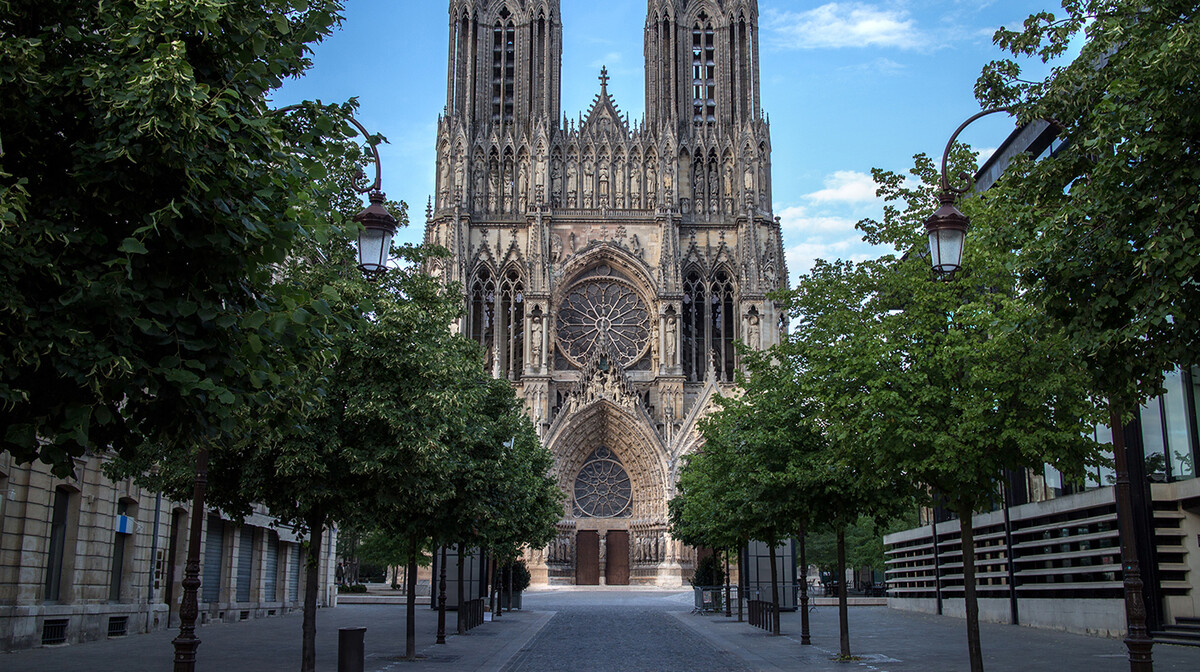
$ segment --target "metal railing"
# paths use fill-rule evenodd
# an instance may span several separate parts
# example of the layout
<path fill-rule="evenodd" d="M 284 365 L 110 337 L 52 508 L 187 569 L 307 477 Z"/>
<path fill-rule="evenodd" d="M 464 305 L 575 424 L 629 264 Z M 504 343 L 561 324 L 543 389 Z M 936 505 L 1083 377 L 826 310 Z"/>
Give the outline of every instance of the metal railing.
<path fill-rule="evenodd" d="M 465 601 L 464 606 L 463 620 L 464 628 L 468 631 L 480 625 L 484 622 L 484 615 L 486 608 L 486 601 L 483 597 Z"/>
<path fill-rule="evenodd" d="M 750 600 L 747 602 L 748 614 L 748 620 L 750 625 L 769 631 L 773 631 L 778 614 L 776 607 L 772 602 L 761 600 Z"/>

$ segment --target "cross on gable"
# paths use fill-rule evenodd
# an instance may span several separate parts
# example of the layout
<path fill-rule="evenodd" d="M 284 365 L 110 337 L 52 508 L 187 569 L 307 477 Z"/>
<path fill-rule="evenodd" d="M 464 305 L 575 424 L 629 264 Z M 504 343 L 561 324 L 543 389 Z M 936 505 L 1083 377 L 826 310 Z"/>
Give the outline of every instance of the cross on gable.
<path fill-rule="evenodd" d="M 602 89 L 606 88 L 609 78 L 606 66 L 602 66 L 601 73 L 599 77 L 600 83 L 601 81 Z"/>

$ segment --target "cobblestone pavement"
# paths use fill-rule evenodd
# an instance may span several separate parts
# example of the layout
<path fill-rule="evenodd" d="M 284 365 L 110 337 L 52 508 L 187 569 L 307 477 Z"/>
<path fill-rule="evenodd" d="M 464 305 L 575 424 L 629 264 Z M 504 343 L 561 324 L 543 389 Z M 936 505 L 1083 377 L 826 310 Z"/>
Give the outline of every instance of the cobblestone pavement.
<path fill-rule="evenodd" d="M 719 649 L 671 614 L 690 607 L 691 594 L 681 596 L 677 593 L 627 592 L 623 593 L 572 591 L 568 593 L 530 594 L 524 606 L 540 610 L 555 610 L 555 614 L 537 636 L 531 641 L 503 668 L 504 672 L 535 671 L 553 672 L 557 671 L 634 672 L 652 670 L 658 672 L 739 672 L 751 670 L 737 656 Z"/>

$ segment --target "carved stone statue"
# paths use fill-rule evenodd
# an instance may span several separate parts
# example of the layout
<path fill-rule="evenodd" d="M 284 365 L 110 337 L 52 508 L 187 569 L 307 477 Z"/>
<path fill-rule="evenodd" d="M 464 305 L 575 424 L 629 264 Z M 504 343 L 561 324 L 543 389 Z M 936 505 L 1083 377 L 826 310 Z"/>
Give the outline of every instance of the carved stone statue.
<path fill-rule="evenodd" d="M 657 203 L 657 195 L 656 176 L 653 167 L 648 165 L 646 171 L 646 199 L 647 207 L 654 208 Z"/>
<path fill-rule="evenodd" d="M 760 349 L 760 332 L 759 317 L 755 314 L 751 314 L 748 319 L 747 338 L 747 343 L 751 348 Z"/>
<path fill-rule="evenodd" d="M 518 192 L 519 208 L 522 212 L 527 209 L 529 186 L 529 165 L 527 160 L 522 160 L 519 165 L 518 174 L 518 184 L 517 182 Z"/>
<path fill-rule="evenodd" d="M 560 161 L 556 159 L 553 163 L 551 181 L 552 187 L 551 191 L 552 195 L 552 203 L 556 206 L 561 203 L 563 186 L 562 173 L 562 166 Z"/>
<path fill-rule="evenodd" d="M 485 165 L 482 159 L 477 159 L 474 164 L 473 168 L 474 176 L 474 208 L 477 210 L 483 210 L 486 197 L 485 184 Z"/>
<path fill-rule="evenodd" d="M 583 168 L 582 184 L 583 198 L 583 208 L 589 208 L 593 207 L 594 182 L 594 164 L 589 160 L 584 163 Z"/>
<path fill-rule="evenodd" d="M 500 181 L 499 170 L 491 171 L 489 183 L 488 198 L 488 210 L 494 213 L 497 209 L 498 203 L 498 198 L 500 187 Z"/>
<path fill-rule="evenodd" d="M 542 322 L 540 316 L 535 316 L 531 318 L 530 333 L 530 354 L 531 366 L 535 369 L 540 369 L 542 365 L 543 346 L 542 331 Z"/>
<path fill-rule="evenodd" d="M 665 350 L 664 363 L 668 366 L 672 366 L 676 365 L 676 358 L 678 342 L 678 329 L 675 314 L 669 314 L 666 319 L 665 323 L 664 344 Z"/>
<path fill-rule="evenodd" d="M 454 176 L 455 189 L 460 201 L 465 203 L 467 195 L 467 187 L 464 176 L 465 170 L 465 159 L 460 159 L 456 164 Z"/>

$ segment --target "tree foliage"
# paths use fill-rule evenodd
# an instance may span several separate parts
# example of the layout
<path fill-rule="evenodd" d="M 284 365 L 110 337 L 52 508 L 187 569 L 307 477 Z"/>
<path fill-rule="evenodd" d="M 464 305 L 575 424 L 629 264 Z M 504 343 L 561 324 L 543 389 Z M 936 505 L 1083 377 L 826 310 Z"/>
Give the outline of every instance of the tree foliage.
<path fill-rule="evenodd" d="M 322 158 L 293 150 L 305 137 L 285 143 L 281 119 L 268 109 L 267 93 L 308 68 L 310 48 L 338 24 L 338 0 L 264 0 L 234 5 L 216 0 L 83 3 L 61 0 L 0 2 L 0 317 L 0 424 L 5 427 L 0 446 L 22 461 L 40 458 L 61 475 L 89 448 L 111 446 L 128 454 L 149 442 L 201 441 L 231 429 L 238 408 L 268 396 L 279 375 L 255 352 L 254 343 L 297 325 L 265 320 L 277 308 L 260 292 L 271 264 L 281 261 L 296 241 L 325 226 L 308 204 Z"/>
<path fill-rule="evenodd" d="M 1063 3 L 1063 14 L 1043 12 L 1030 16 L 1019 30 L 1000 29 L 995 43 L 1015 57 L 1035 56 L 1046 62 L 1062 56 L 1079 36 L 1087 39 L 1077 59 L 1055 68 L 1043 80 L 1027 81 L 1014 57 L 985 66 L 975 91 L 984 106 L 1014 106 L 1023 121 L 1047 119 L 1059 126 L 1064 146 L 1041 161 L 1017 160 L 986 196 L 987 210 L 1010 223 L 976 239 L 982 244 L 1020 250 L 1007 262 L 1049 316 L 1064 326 L 1074 348 L 1088 365 L 1100 404 L 1111 400 L 1122 415 L 1161 389 L 1163 372 L 1181 364 L 1195 364 L 1200 347 L 1200 238 L 1195 225 L 1200 217 L 1200 158 L 1194 144 L 1200 133 L 1200 62 L 1194 57 L 1200 36 L 1196 1 L 1076 0 Z"/>

